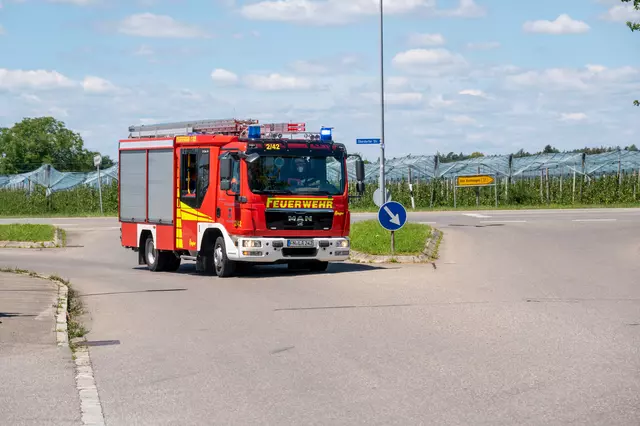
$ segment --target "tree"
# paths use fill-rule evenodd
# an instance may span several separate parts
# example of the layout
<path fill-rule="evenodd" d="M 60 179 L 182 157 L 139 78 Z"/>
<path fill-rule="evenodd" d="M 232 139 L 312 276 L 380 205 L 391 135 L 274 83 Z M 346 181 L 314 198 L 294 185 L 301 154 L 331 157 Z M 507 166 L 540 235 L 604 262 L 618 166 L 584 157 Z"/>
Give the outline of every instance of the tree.
<path fill-rule="evenodd" d="M 560 153 L 560 152 L 557 148 L 553 147 L 550 145 L 546 145 L 542 153 L 546 154 L 553 153 Z"/>
<path fill-rule="evenodd" d="M 97 153 L 85 149 L 83 139 L 79 134 L 66 128 L 64 123 L 52 117 L 38 117 L 24 119 L 10 128 L 0 128 L 0 175 L 22 173 L 34 170 L 44 164 L 49 164 L 59 171 L 70 171 L 85 172 L 94 170 L 93 158 Z M 110 167 L 115 163 L 107 156 L 103 156 L 102 167 Z"/>
<path fill-rule="evenodd" d="M 640 31 L 640 23 L 636 22 L 627 21 L 626 24 L 629 27 L 632 32 L 639 31 Z M 621 0 L 624 3 L 629 3 L 633 1 L 633 8 L 636 10 L 640 11 L 640 0 Z M 636 106 L 640 106 L 640 101 L 635 99 L 634 104 Z"/>

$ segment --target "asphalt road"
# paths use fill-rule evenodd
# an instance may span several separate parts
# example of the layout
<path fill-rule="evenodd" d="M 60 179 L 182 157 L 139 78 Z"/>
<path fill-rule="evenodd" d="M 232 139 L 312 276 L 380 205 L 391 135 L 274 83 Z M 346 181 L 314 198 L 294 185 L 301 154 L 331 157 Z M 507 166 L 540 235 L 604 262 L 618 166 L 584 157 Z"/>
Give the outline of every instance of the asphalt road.
<path fill-rule="evenodd" d="M 334 265 L 324 274 L 294 274 L 278 267 L 259 269 L 248 276 L 223 280 L 195 275 L 193 266 L 187 263 L 176 274 L 154 274 L 136 265 L 136 254 L 120 247 L 115 219 L 48 219 L 67 228 L 70 247 L 62 250 L 13 250 L 0 252 L 0 266 L 16 266 L 69 277 L 89 308 L 89 340 L 119 340 L 121 344 L 91 347 L 91 357 L 106 420 L 108 425 L 221 424 L 346 424 L 531 425 L 568 424 L 627 425 L 640 423 L 640 210 L 434 212 L 409 214 L 412 221 L 435 223 L 446 234 L 437 266 L 402 266 Z"/>

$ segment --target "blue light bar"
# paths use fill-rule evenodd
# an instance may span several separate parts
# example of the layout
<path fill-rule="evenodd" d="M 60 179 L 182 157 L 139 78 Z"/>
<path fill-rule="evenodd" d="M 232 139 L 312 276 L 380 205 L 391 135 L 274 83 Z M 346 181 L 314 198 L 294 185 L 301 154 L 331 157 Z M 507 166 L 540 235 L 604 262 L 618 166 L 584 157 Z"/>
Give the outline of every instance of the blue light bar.
<path fill-rule="evenodd" d="M 323 141 L 332 141 L 332 128 L 326 127 L 322 127 L 320 133 L 320 140 Z"/>
<path fill-rule="evenodd" d="M 248 138 L 253 139 L 260 139 L 261 135 L 261 127 L 258 125 L 250 125 L 252 126 L 248 126 Z"/>

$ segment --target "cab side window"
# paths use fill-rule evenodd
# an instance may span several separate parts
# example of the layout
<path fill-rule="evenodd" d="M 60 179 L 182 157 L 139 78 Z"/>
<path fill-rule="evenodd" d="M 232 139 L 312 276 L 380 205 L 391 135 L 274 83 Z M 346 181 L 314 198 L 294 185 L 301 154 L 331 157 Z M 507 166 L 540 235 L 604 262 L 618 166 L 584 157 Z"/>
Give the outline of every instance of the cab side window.
<path fill-rule="evenodd" d="M 186 149 L 181 151 L 180 166 L 180 195 L 181 201 L 193 208 L 198 208 L 201 206 L 209 186 L 210 149 Z"/>
<path fill-rule="evenodd" d="M 240 161 L 236 159 L 234 159 L 232 163 L 232 169 L 233 171 L 231 183 L 231 191 L 235 193 L 240 193 Z"/>

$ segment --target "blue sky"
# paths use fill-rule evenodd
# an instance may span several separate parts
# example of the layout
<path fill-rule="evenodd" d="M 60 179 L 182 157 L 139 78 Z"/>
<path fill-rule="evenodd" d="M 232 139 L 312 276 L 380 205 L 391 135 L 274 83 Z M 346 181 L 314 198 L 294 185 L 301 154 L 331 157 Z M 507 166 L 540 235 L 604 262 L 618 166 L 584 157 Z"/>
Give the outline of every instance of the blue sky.
<path fill-rule="evenodd" d="M 118 139 L 124 137 L 130 124 L 212 118 L 251 117 L 266 122 L 305 121 L 308 129 L 326 125 L 335 127 L 336 138 L 375 161 L 378 147 L 354 145 L 357 137 L 379 137 L 378 0 L 0 0 L 0 126 L 9 126 L 27 116 L 53 115 L 84 136 L 86 146 L 115 157 Z M 549 143 L 561 148 L 637 143 L 639 111 L 630 102 L 640 95 L 640 34 L 632 34 L 624 24 L 627 19 L 640 19 L 640 14 L 618 0 L 546 0 L 509 2 L 502 0 L 385 0 L 385 54 L 387 110 L 387 152 L 389 156 L 480 151 L 489 154 L 510 153 L 521 148 L 535 152 Z"/>

